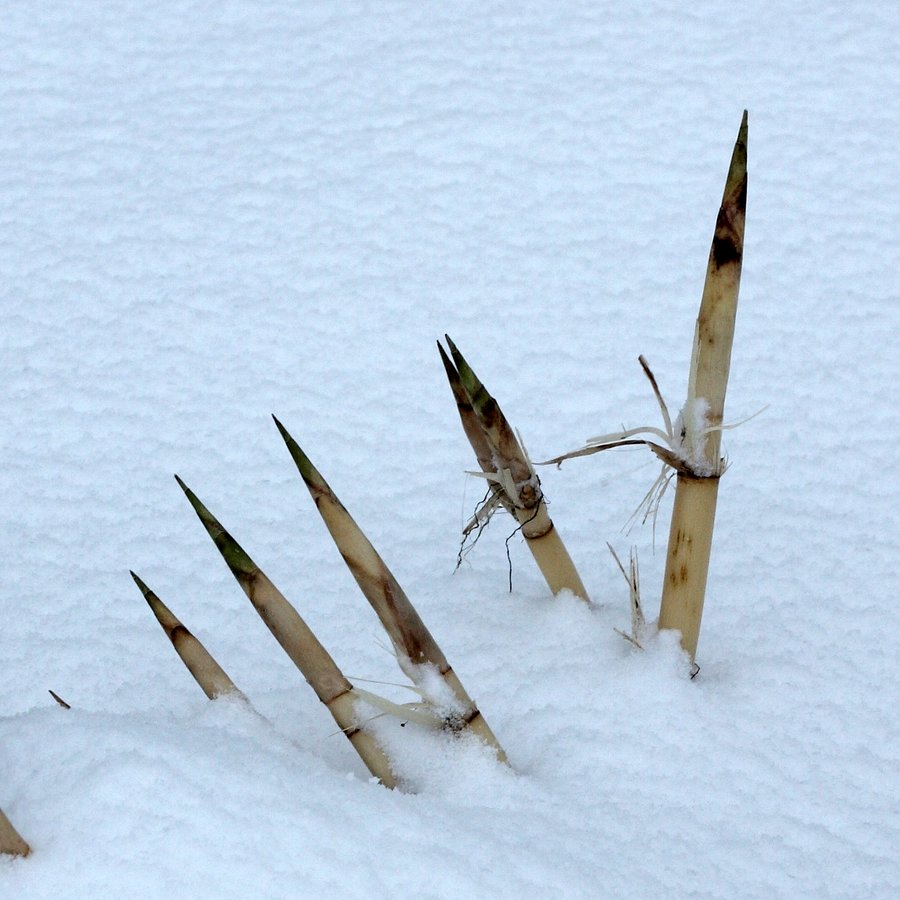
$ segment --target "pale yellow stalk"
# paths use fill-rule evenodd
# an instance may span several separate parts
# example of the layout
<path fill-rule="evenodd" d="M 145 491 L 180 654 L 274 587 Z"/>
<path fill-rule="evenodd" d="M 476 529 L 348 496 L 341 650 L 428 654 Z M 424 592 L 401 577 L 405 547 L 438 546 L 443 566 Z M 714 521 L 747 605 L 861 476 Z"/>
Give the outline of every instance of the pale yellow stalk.
<path fill-rule="evenodd" d="M 683 434 L 680 453 L 688 466 L 678 472 L 664 579 L 659 628 L 680 631 L 682 645 L 693 661 L 696 655 L 710 559 L 719 480 L 725 468 L 720 455 L 721 434 L 742 265 L 747 185 L 747 114 L 745 110 L 732 158 L 709 256 L 707 274 L 695 332 L 687 401 L 682 414 Z"/>

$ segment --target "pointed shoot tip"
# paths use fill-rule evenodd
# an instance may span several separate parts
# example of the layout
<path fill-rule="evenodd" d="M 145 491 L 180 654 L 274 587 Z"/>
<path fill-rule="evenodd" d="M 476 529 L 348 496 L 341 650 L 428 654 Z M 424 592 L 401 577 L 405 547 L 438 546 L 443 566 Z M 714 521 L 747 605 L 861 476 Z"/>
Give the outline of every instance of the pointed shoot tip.
<path fill-rule="evenodd" d="M 284 426 L 276 419 L 276 424 L 293 460 L 301 475 L 306 481 L 318 474 L 316 469 L 305 453 L 293 438 Z"/>
<path fill-rule="evenodd" d="M 743 145 L 746 153 L 746 148 L 748 137 L 748 113 L 746 108 L 743 113 L 737 141 L 738 143 Z"/>
<path fill-rule="evenodd" d="M 445 369 L 445 371 L 449 379 L 453 380 L 458 378 L 458 372 L 453 362 L 440 342 L 437 342 L 437 346 L 439 351 L 440 357 Z"/>

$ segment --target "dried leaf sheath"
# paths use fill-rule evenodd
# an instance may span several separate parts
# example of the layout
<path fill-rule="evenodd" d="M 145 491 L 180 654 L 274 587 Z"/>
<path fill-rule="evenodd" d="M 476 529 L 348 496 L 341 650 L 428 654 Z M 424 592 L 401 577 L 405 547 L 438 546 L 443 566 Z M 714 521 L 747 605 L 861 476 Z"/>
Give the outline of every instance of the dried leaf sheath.
<path fill-rule="evenodd" d="M 158 597 L 135 573 L 131 571 L 131 575 L 173 646 L 176 652 L 199 685 L 211 700 L 224 695 L 231 695 L 246 699 L 230 678 L 209 653 L 201 642 L 193 635 Z"/>
<path fill-rule="evenodd" d="M 441 355 L 460 413 L 464 428 L 483 471 L 499 480 L 491 483 L 498 484 L 504 498 L 504 506 L 514 514 L 521 526 L 523 535 L 553 594 L 566 589 L 585 601 L 589 600 L 585 587 L 548 513 L 539 480 L 513 430 L 496 401 L 485 388 L 449 336 L 445 336 L 452 356 L 452 363 L 441 348 Z M 459 391 L 465 395 L 466 404 L 459 403 Z"/>
<path fill-rule="evenodd" d="M 742 266 L 747 187 L 747 114 L 745 110 L 733 152 L 708 261 L 707 274 L 696 327 L 689 380 L 688 397 L 683 417 L 685 427 L 684 444 L 688 459 L 696 460 L 695 473 L 678 473 L 663 587 L 659 628 L 679 630 L 683 647 L 694 660 L 699 636 L 711 550 L 719 480 L 723 470 L 720 454 L 721 432 Z"/>
<path fill-rule="evenodd" d="M 505 754 L 473 701 L 462 686 L 439 647 L 403 590 L 380 556 L 319 472 L 277 418 L 272 417 L 338 549 L 363 593 L 378 616 L 392 643 L 399 664 L 407 676 L 420 687 L 427 688 L 427 674 L 422 667 L 432 667 L 450 688 L 459 706 L 462 722 L 494 748 L 500 758 L 505 760 Z"/>
<path fill-rule="evenodd" d="M 0 808 L 0 854 L 5 854 L 24 857 L 29 855 L 31 851 L 30 847 L 24 839 L 18 833 L 5 814 Z"/>
<path fill-rule="evenodd" d="M 386 756 L 371 736 L 358 727 L 354 708 L 355 700 L 350 683 L 295 609 L 261 570 L 183 482 L 176 476 L 179 484 L 234 575 L 265 624 L 321 700 L 328 708 L 339 727 L 348 737 L 371 773 L 389 787 L 396 786 L 396 780 Z"/>

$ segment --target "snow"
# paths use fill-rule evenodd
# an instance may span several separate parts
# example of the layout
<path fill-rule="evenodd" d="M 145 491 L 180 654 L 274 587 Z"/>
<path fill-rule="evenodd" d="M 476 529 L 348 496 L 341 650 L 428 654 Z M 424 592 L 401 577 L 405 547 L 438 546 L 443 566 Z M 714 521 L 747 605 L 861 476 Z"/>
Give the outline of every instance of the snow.
<path fill-rule="evenodd" d="M 6 8 L 0 38 L 0 361 L 1 373 L 0 806 L 34 849 L 26 860 L 0 859 L 0 898 L 493 897 L 895 897 L 900 889 L 897 514 L 898 245 L 900 40 L 891 6 L 858 3 L 519 4 L 36 2 Z M 550 597 L 519 536 L 510 540 L 514 590 L 507 591 L 508 517 L 498 516 L 454 575 L 459 535 L 482 493 L 433 342 L 449 332 L 522 435 L 533 459 L 548 459 L 596 434 L 658 421 L 659 409 L 635 359 L 644 353 L 672 410 L 682 406 L 697 306 L 725 171 L 743 108 L 750 111 L 747 244 L 725 421 L 767 411 L 723 436 L 730 466 L 722 482 L 696 680 L 669 633 L 636 650 L 613 629 L 629 630 L 628 589 L 604 544 L 639 551 L 644 610 L 656 616 L 670 496 L 656 527 L 621 531 L 659 470 L 649 450 L 605 453 L 541 471 L 552 515 L 596 603 Z M 170 475 L 177 471 L 293 602 L 349 678 L 402 704 L 409 692 L 361 681 L 402 681 L 383 632 L 334 548 L 268 416 L 277 413 L 392 568 L 511 759 L 505 768 L 482 746 L 381 717 L 371 723 L 411 788 L 392 792 L 375 783 L 247 602 Z M 204 643 L 261 714 L 234 700 L 207 701 L 176 657 L 130 579 L 132 567 Z"/>

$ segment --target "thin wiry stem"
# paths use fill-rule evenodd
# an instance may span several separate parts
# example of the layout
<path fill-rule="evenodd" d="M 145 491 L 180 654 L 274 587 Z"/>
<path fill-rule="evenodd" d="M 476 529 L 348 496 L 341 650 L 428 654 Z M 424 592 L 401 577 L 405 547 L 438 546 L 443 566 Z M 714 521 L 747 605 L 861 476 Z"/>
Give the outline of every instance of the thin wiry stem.
<path fill-rule="evenodd" d="M 665 426 L 665 433 L 670 441 L 674 441 L 674 435 L 672 423 L 668 408 L 662 395 L 654 375 L 643 355 L 639 355 L 638 358 L 643 370 L 651 385 L 654 395 L 657 400 Z"/>

